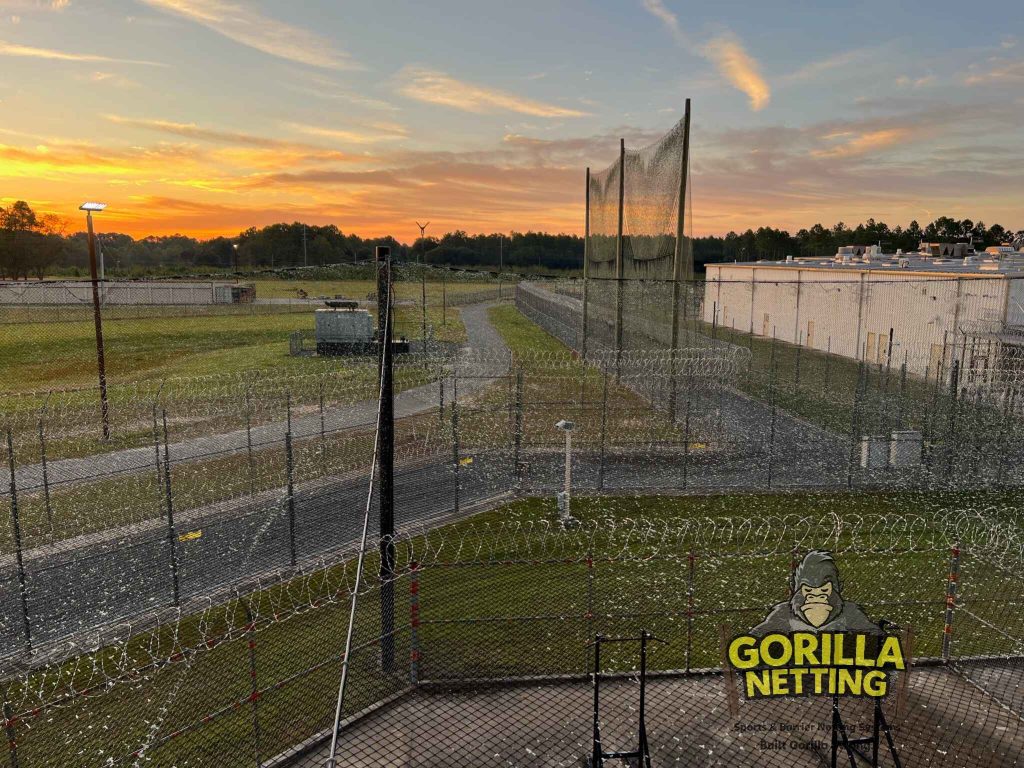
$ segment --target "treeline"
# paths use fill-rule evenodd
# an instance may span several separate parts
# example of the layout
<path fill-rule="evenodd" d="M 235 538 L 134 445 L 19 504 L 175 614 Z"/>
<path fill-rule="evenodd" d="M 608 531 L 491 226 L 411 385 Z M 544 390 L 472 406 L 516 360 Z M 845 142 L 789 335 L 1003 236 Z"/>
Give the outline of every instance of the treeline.
<path fill-rule="evenodd" d="M 182 235 L 139 238 L 102 231 L 97 237 L 108 277 L 217 271 L 249 272 L 270 269 L 371 261 L 376 245 L 390 245 L 396 257 L 433 264 L 533 272 L 580 272 L 585 245 L 582 236 L 534 232 L 472 235 L 462 231 L 418 239 L 409 248 L 391 237 L 365 239 L 353 234 L 346 234 L 333 225 L 319 226 L 294 223 L 247 229 L 234 238 L 219 237 L 204 241 Z M 694 258 L 698 271 L 708 262 L 833 255 L 840 245 L 882 245 L 886 251 L 915 251 L 922 240 L 941 242 L 973 240 L 978 249 L 1024 238 L 1024 230 L 1013 232 L 999 225 L 941 216 L 923 228 L 914 220 L 907 226 L 890 227 L 873 219 L 851 228 L 841 222 L 828 229 L 820 224 L 795 233 L 769 227 L 693 239 Z M 55 217 L 37 215 L 25 202 L 16 202 L 8 208 L 0 207 L 0 278 L 27 279 L 50 275 L 83 276 L 89 273 L 86 233 L 65 234 L 62 222 Z"/>

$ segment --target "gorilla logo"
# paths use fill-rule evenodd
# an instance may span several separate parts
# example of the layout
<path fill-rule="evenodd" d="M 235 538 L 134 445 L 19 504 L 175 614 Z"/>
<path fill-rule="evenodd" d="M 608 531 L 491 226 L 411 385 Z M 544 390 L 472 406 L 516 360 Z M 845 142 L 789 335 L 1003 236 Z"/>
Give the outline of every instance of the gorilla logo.
<path fill-rule="evenodd" d="M 765 620 L 751 631 L 751 635 L 762 636 L 774 633 L 805 632 L 858 632 L 878 634 L 880 630 L 878 625 L 870 621 L 862 609 L 857 604 L 843 600 L 842 587 L 837 568 L 830 552 L 815 550 L 806 555 L 794 573 L 791 601 L 774 606 Z"/>

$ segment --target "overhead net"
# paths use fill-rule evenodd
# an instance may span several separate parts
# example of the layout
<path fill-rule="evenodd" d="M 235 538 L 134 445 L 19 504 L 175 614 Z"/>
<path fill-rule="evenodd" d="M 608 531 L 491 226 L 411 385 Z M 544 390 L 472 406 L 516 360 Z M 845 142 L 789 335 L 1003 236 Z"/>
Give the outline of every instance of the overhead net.
<path fill-rule="evenodd" d="M 680 211 L 679 199 L 683 166 L 684 124 L 682 120 L 656 142 L 639 150 L 627 150 L 624 159 L 624 181 L 622 187 L 623 224 L 622 229 L 622 277 L 628 279 L 672 280 Z M 620 164 L 617 160 L 607 169 L 591 176 L 590 191 L 590 240 L 588 250 L 588 277 L 613 278 L 617 277 L 615 265 L 618 230 L 619 180 Z M 680 255 L 685 259 L 689 252 L 685 243 Z"/>

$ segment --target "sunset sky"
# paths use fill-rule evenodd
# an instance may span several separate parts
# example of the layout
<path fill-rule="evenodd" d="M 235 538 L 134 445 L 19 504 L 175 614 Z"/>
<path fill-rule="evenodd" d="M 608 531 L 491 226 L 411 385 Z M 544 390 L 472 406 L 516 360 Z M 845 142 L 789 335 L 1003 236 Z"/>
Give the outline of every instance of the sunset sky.
<path fill-rule="evenodd" d="M 1024 228 L 1024 4 L 1020 0 L 818 3 L 753 0 L 519 0 L 515 2 L 370 0 L 0 0 L 0 206 L 21 198 L 80 227 L 77 205 L 88 198 L 109 203 L 100 227 L 139 235 L 176 233 L 208 237 L 283 220 L 336 225 L 345 232 L 415 239 L 415 219 L 432 221 L 428 233 L 526 230 L 583 231 L 584 167 L 604 168 L 617 156 L 619 136 L 639 148 L 678 121 L 687 95 L 693 99 L 693 222 L 696 235 L 768 225 L 790 229 L 872 217 L 895 224 L 947 215 Z"/>

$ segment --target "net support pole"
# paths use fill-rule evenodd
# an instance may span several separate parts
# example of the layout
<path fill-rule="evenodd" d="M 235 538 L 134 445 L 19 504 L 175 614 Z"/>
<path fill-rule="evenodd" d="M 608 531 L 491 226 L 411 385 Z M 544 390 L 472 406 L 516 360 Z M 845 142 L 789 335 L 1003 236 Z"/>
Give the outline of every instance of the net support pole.
<path fill-rule="evenodd" d="M 381 670 L 389 673 L 394 665 L 395 646 L 394 629 L 394 581 L 396 556 L 394 538 L 395 525 L 394 514 L 394 421 L 392 331 L 391 260 L 390 247 L 378 246 L 375 253 L 377 272 L 378 334 L 381 359 L 380 372 L 380 434 L 377 460 L 379 476 L 379 507 L 381 611 Z"/>
<path fill-rule="evenodd" d="M 581 355 L 585 364 L 588 353 L 588 303 L 589 293 L 588 289 L 589 275 L 588 265 L 589 259 L 590 213 L 590 169 L 588 166 L 586 170 L 585 215 L 585 227 L 583 257 L 583 280 L 581 346 Z"/>
<path fill-rule="evenodd" d="M 615 345 L 615 371 L 616 381 L 619 381 L 621 361 L 623 333 L 623 280 L 624 274 L 623 251 L 624 197 L 625 149 L 624 139 L 620 139 L 619 188 L 618 215 L 615 270 L 616 294 Z"/>
<path fill-rule="evenodd" d="M 688 97 L 685 102 L 683 146 L 681 161 L 680 179 L 675 246 L 673 258 L 673 288 L 671 340 L 669 409 L 670 422 L 674 424 L 676 417 L 676 367 L 679 339 L 679 313 L 681 298 L 681 279 L 693 280 L 693 265 L 683 247 L 688 163 L 691 101 Z"/>

